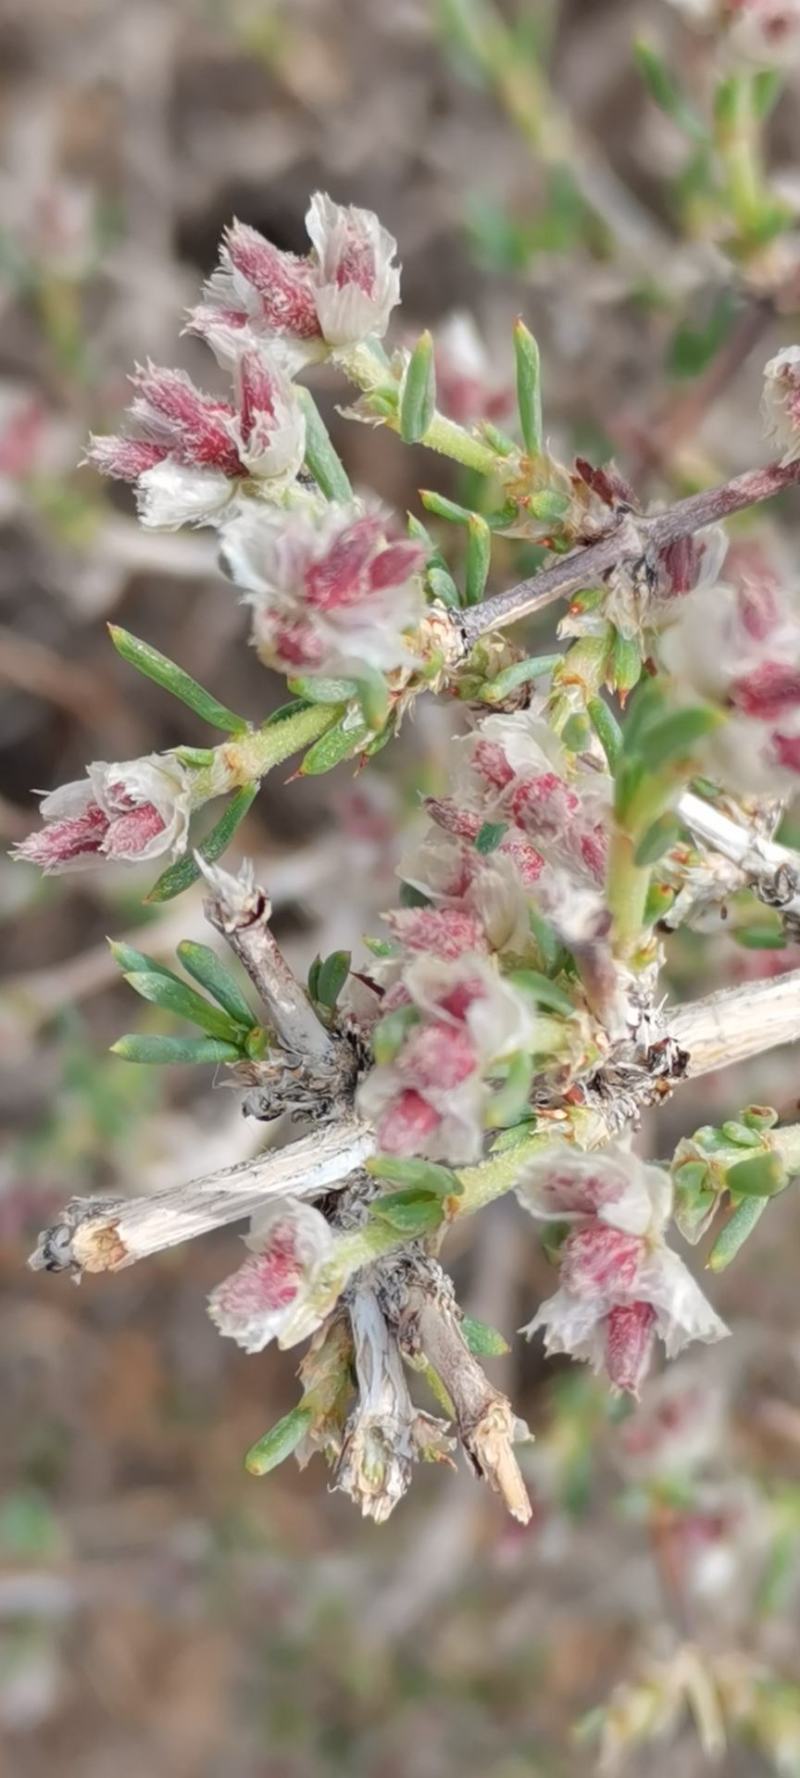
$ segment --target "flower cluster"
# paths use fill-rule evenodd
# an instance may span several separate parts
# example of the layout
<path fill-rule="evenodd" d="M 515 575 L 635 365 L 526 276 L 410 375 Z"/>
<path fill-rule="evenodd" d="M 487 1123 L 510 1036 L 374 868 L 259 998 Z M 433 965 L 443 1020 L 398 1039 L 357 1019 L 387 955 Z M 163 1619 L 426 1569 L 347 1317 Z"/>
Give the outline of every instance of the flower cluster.
<path fill-rule="evenodd" d="M 109 862 L 144 862 L 166 854 L 174 858 L 185 849 L 191 809 L 190 774 L 172 755 L 152 755 L 132 761 L 112 764 L 97 761 L 88 767 L 86 781 L 71 782 L 44 796 L 40 806 L 45 825 L 15 846 L 14 857 L 38 866 L 49 875 Z"/>
<path fill-rule="evenodd" d="M 288 675 L 358 673 L 366 667 L 389 671 L 408 665 L 414 657 L 406 634 L 416 629 L 425 613 L 420 574 L 426 552 L 413 540 L 388 538 L 386 516 L 351 503 L 322 507 L 310 502 L 286 512 L 252 508 L 239 514 L 223 528 L 222 557 L 234 582 L 241 588 L 253 614 L 253 641 L 262 660 Z"/>
<path fill-rule="evenodd" d="M 392 964 L 396 979 L 381 1003 L 382 1017 L 372 1033 L 377 1061 L 358 1090 L 360 1113 L 374 1121 L 379 1147 L 386 1153 L 404 1156 L 417 1155 L 459 1163 L 479 1158 L 493 1085 L 516 1055 L 530 1053 L 536 1042 L 536 1017 L 522 994 L 502 977 L 486 955 L 486 938 L 478 919 L 457 910 L 401 910 L 390 919 L 404 950 Z"/>
<path fill-rule="evenodd" d="M 673 1206 L 670 1175 L 617 1147 L 592 1156 L 566 1150 L 530 1163 L 516 1192 L 520 1203 L 536 1217 L 570 1225 L 560 1252 L 560 1287 L 545 1301 L 524 1330 L 529 1337 L 541 1328 L 549 1353 L 566 1352 L 606 1372 L 613 1386 L 637 1397 L 651 1362 L 657 1336 L 671 1358 L 693 1339 L 711 1342 L 722 1338 L 728 1330 L 706 1300 L 678 1255 L 665 1244 L 664 1235 Z"/>
<path fill-rule="evenodd" d="M 206 286 L 201 304 L 190 312 L 190 329 L 205 339 L 221 362 L 237 361 L 243 337 L 277 343 L 294 366 L 323 356 L 330 350 L 356 345 L 369 336 L 383 337 L 400 293 L 400 269 L 393 263 L 398 246 L 373 213 L 353 206 L 338 206 L 326 194 L 314 194 L 305 221 L 312 248 L 307 258 L 279 250 L 253 228 L 235 221 L 225 235 L 219 266 Z"/>
<path fill-rule="evenodd" d="M 532 899 L 569 943 L 579 943 L 601 928 L 605 912 L 602 894 L 607 858 L 610 781 L 606 770 L 588 765 L 571 772 L 566 753 L 544 717 L 542 704 L 534 703 L 527 711 L 488 717 L 453 748 L 455 764 L 450 795 L 426 802 L 434 828 L 402 863 L 401 875 L 438 904 L 461 903 L 480 917 L 493 950 L 531 950 L 529 911 Z"/>
<path fill-rule="evenodd" d="M 149 528 L 173 530 L 185 524 L 216 525 L 244 493 L 273 500 L 286 490 L 302 466 L 305 446 L 305 425 L 296 392 L 276 358 L 252 349 L 244 350 L 234 365 L 234 402 L 219 401 L 198 390 L 185 373 L 149 365 L 137 370 L 132 380 L 136 393 L 130 412 L 135 431 L 127 436 L 93 436 L 88 459 L 103 473 L 135 484 L 140 521 Z"/>
<path fill-rule="evenodd" d="M 731 557 L 729 581 L 715 588 L 712 596 L 693 594 L 676 607 L 676 620 L 660 639 L 661 660 L 679 686 L 723 707 L 728 719 L 704 741 L 703 765 L 708 775 L 756 795 L 795 789 L 800 768 L 800 611 L 765 555 L 741 551 Z"/>

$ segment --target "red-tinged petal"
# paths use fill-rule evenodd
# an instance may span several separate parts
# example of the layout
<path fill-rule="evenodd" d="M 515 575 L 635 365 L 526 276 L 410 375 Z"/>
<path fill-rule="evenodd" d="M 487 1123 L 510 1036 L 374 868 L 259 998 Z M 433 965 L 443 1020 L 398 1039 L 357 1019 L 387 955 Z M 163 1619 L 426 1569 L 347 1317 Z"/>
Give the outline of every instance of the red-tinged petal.
<path fill-rule="evenodd" d="M 792 736 L 775 733 L 771 738 L 771 744 L 774 755 L 780 765 L 791 772 L 800 773 L 800 736 Z"/>
<path fill-rule="evenodd" d="M 56 873 L 78 860 L 99 855 L 103 849 L 103 842 L 109 826 L 107 817 L 97 805 L 90 804 L 82 814 L 74 818 L 46 822 L 42 828 L 15 845 L 13 857 L 36 865 L 46 873 Z"/>
<path fill-rule="evenodd" d="M 314 297 L 312 270 L 308 261 L 277 248 L 252 227 L 235 222 L 226 233 L 225 247 L 231 265 L 252 287 L 261 299 L 262 319 L 277 332 L 300 338 L 318 338 L 321 332 Z"/>
<path fill-rule="evenodd" d="M 463 839 L 474 840 L 482 825 L 481 817 L 461 808 L 450 798 L 438 799 L 426 797 L 424 806 L 434 822 L 445 831 Z"/>
<path fill-rule="evenodd" d="M 125 438 L 121 436 L 109 435 L 91 437 L 86 460 L 96 468 L 101 474 L 132 483 L 136 482 L 141 475 L 163 461 L 169 453 L 167 446 L 143 440 Z"/>
<path fill-rule="evenodd" d="M 332 610 L 344 606 L 360 603 L 370 592 L 369 576 L 366 572 L 381 530 L 380 520 L 372 518 L 364 518 L 351 525 L 336 538 L 324 557 L 308 566 L 305 579 L 306 596 L 309 604 L 320 611 Z"/>
<path fill-rule="evenodd" d="M 655 1340 L 656 1313 L 648 1302 L 613 1307 L 606 1320 L 606 1365 L 610 1381 L 617 1388 L 638 1398 L 642 1383 L 650 1367 Z"/>
<path fill-rule="evenodd" d="M 526 831 L 544 839 L 557 839 L 563 835 L 580 810 L 580 799 L 556 773 L 545 773 L 533 777 L 521 779 L 515 786 L 510 798 L 509 806 L 515 822 Z"/>
<path fill-rule="evenodd" d="M 628 1291 L 634 1287 L 645 1252 L 644 1243 L 640 1237 L 628 1234 L 606 1224 L 597 1222 L 576 1230 L 568 1238 L 563 1249 L 561 1265 L 561 1281 L 563 1286 L 576 1296 L 589 1297 L 615 1291 Z"/>
<path fill-rule="evenodd" d="M 112 819 L 102 845 L 103 852 L 110 858 L 131 859 L 144 852 L 154 839 L 165 830 L 166 823 L 153 804 L 146 803 Z"/>
<path fill-rule="evenodd" d="M 460 909 L 443 908 L 439 909 L 420 908 L 396 910 L 386 917 L 393 932 L 411 952 L 427 953 L 441 959 L 451 960 L 469 952 L 486 952 L 488 947 L 485 929 L 482 922 L 475 915 Z"/>
<path fill-rule="evenodd" d="M 414 1155 L 438 1127 L 441 1121 L 439 1113 L 415 1089 L 407 1089 L 391 1102 L 377 1123 L 377 1138 L 380 1149 L 386 1153 L 398 1155 Z"/>
<path fill-rule="evenodd" d="M 788 710 L 796 708 L 800 703 L 800 670 L 796 667 L 778 662 L 765 662 L 750 673 L 734 682 L 731 687 L 731 699 L 735 707 L 747 715 L 767 721 L 777 719 Z"/>
<path fill-rule="evenodd" d="M 372 561 L 369 572 L 369 586 L 371 591 L 402 585 L 415 573 L 421 571 L 425 561 L 425 550 L 418 544 L 412 541 L 399 541 L 386 547 Z"/>
<path fill-rule="evenodd" d="M 275 389 L 274 380 L 262 355 L 251 351 L 243 355 L 237 366 L 237 388 L 240 424 L 243 438 L 248 443 L 256 418 L 260 415 L 275 416 Z"/>
<path fill-rule="evenodd" d="M 310 624 L 299 619 L 276 624 L 265 639 L 265 646 L 276 662 L 287 669 L 315 669 L 319 667 L 324 655 L 323 645 Z M 256 623 L 256 641 L 260 641 L 258 623 Z"/>
<path fill-rule="evenodd" d="M 473 768 L 489 787 L 500 790 L 504 789 L 513 782 L 514 772 L 502 747 L 499 743 L 480 738 L 475 744 L 471 757 Z"/>
<path fill-rule="evenodd" d="M 434 1023 L 413 1031 L 404 1045 L 397 1060 L 398 1069 L 402 1076 L 423 1091 L 433 1089 L 446 1091 L 457 1087 L 474 1072 L 478 1064 L 475 1048 L 466 1030 L 449 1024 Z"/>
<path fill-rule="evenodd" d="M 529 842 L 516 833 L 505 835 L 499 847 L 500 853 L 512 860 L 524 888 L 533 887 L 538 880 L 545 866 L 545 860 Z"/>

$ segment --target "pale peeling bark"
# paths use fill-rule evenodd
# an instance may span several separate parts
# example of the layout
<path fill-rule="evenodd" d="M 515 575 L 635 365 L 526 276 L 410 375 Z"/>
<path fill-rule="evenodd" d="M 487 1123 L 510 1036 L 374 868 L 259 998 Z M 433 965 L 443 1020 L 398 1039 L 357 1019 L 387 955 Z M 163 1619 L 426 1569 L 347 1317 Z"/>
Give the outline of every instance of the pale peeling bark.
<path fill-rule="evenodd" d="M 111 1272 L 217 1228 L 251 1216 L 273 1198 L 289 1195 L 310 1198 L 341 1185 L 374 1149 L 374 1136 L 367 1125 L 352 1117 L 347 1117 L 278 1151 L 264 1153 L 237 1166 L 148 1196 L 128 1199 L 73 1198 L 56 1223 L 42 1233 L 29 1262 L 33 1269 Z"/>
<path fill-rule="evenodd" d="M 516 1416 L 508 1399 L 494 1388 L 464 1341 L 452 1302 L 412 1284 L 408 1290 L 407 1306 L 400 1323 L 400 1338 L 412 1356 L 422 1354 L 432 1367 L 453 1404 L 459 1438 L 474 1471 L 500 1495 L 511 1515 L 524 1525 L 530 1521 L 532 1508 L 513 1448 L 514 1443 L 529 1438 L 527 1426 Z"/>

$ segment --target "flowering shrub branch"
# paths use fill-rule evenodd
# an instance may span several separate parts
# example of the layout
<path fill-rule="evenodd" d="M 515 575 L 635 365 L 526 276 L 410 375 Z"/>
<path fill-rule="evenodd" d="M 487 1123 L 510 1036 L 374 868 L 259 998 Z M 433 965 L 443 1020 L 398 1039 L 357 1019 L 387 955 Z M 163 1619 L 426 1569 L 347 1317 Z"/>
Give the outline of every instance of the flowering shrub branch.
<path fill-rule="evenodd" d="M 644 1163 L 628 1145 L 644 1111 L 693 1077 L 800 1037 L 796 974 L 758 982 L 684 1006 L 665 1006 L 661 978 L 668 932 L 746 887 L 792 935 L 800 897 L 800 863 L 769 826 L 800 772 L 800 624 L 786 589 L 730 553 L 723 520 L 789 489 L 800 479 L 800 351 L 789 347 L 766 367 L 765 416 L 782 460 L 648 514 L 614 464 L 562 463 L 547 441 L 538 345 L 521 319 L 514 327 L 517 420 L 500 429 L 496 388 L 440 412 L 433 336 L 388 352 L 382 343 L 401 292 L 395 243 L 372 214 L 316 195 L 308 211 L 309 254 L 289 255 L 235 221 L 190 324 L 231 380 L 229 400 L 203 393 L 179 370 L 138 368 L 127 429 L 90 443 L 94 467 L 132 484 L 145 527 L 211 526 L 224 572 L 240 593 L 259 660 L 285 678 L 290 701 L 266 722 L 249 723 L 148 644 L 115 627 L 111 640 L 124 659 L 225 737 L 215 745 L 88 767 L 86 779 L 48 794 L 41 827 L 16 852 L 48 872 L 163 859 L 150 900 L 175 896 L 202 872 L 209 890 L 204 912 L 250 980 L 247 994 L 207 946 L 182 943 L 179 973 L 125 944 L 114 953 L 133 991 L 194 1034 L 128 1034 L 113 1047 L 131 1063 L 210 1062 L 227 1069 L 248 1113 L 267 1122 L 284 1113 L 314 1127 L 285 1147 L 180 1187 L 133 1199 L 74 1199 L 40 1239 L 31 1264 L 75 1273 L 114 1270 L 228 1222 L 250 1218 L 246 1259 L 212 1291 L 208 1310 L 218 1330 L 249 1352 L 308 1341 L 298 1406 L 248 1454 L 253 1473 L 321 1452 L 338 1486 L 379 1522 L 395 1508 L 419 1460 L 450 1461 L 450 1422 L 470 1463 L 523 1522 L 531 1510 L 514 1446 L 529 1435 L 477 1362 L 499 1337 L 464 1320 L 438 1258 L 451 1223 L 511 1191 L 540 1227 L 558 1287 L 532 1311 L 524 1331 L 604 1373 L 613 1389 L 638 1397 L 660 1346 L 670 1358 L 692 1340 L 714 1343 L 728 1331 L 669 1238 L 673 1226 L 692 1242 L 719 1214 L 711 1270 L 730 1262 L 768 1201 L 800 1170 L 798 1131 L 751 1107 L 735 1125 L 685 1138 L 669 1167 Z M 299 776 L 323 773 L 347 758 L 366 765 L 425 691 L 452 697 L 468 709 L 467 731 L 450 744 L 447 786 L 424 804 L 427 825 L 400 863 L 401 896 L 355 971 L 346 952 L 313 961 L 305 985 L 293 975 L 270 930 L 271 902 L 247 866 L 235 877 L 217 863 L 270 768 L 300 753 Z M 301 376 L 325 360 L 358 391 L 348 415 L 435 451 L 471 473 L 472 507 L 428 489 L 422 498 L 436 535 L 415 515 L 405 525 L 353 488 Z M 536 575 L 488 594 L 495 537 L 535 544 L 551 558 Z M 532 657 L 503 632 L 562 598 L 558 650 Z M 426 1377 L 447 1423 L 413 1407 L 406 1369 Z M 198 848 L 190 827 L 196 810 L 219 798 L 224 810 Z"/>

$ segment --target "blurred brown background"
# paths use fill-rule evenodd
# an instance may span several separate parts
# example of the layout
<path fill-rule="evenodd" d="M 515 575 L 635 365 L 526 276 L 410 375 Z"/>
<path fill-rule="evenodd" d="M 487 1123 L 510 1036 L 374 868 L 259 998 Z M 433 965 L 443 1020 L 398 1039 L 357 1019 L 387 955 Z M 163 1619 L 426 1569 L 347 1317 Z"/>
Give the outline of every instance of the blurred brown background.
<path fill-rule="evenodd" d="M 206 1071 L 172 1070 L 160 1081 L 107 1055 L 107 1044 L 141 1017 L 105 952 L 106 932 L 168 951 L 203 928 L 198 896 L 145 916 L 141 872 L 43 882 L 0 862 L 8 990 L 1 1031 L 8 1062 L 1 1102 L 9 1133 L 1 1177 L 0 1773 L 28 1778 L 400 1778 L 524 1778 L 589 1771 L 594 1755 L 571 1740 L 571 1724 L 606 1695 L 642 1642 L 669 1615 L 641 1526 L 621 1514 L 604 1397 L 584 1382 L 526 1349 L 491 1365 L 541 1436 L 528 1469 L 538 1508 L 531 1531 L 521 1535 L 468 1477 L 425 1472 L 387 1529 L 362 1526 L 316 1466 L 255 1481 L 242 1474 L 241 1454 L 295 1399 L 292 1356 L 246 1357 L 220 1339 L 205 1315 L 204 1295 L 237 1261 L 231 1232 L 81 1289 L 25 1272 L 32 1233 L 70 1193 L 176 1181 L 250 1153 L 264 1137 Z M 303 249 L 302 217 L 311 190 L 374 207 L 399 240 L 408 332 L 464 307 L 476 313 L 507 377 L 509 321 L 521 309 L 545 343 L 549 425 L 602 450 L 612 414 L 650 412 L 674 315 L 633 291 L 671 241 L 661 182 L 670 170 L 670 141 L 630 67 L 634 28 L 680 29 L 662 0 L 527 6 L 533 32 L 552 32 L 556 91 L 584 132 L 584 173 L 628 241 L 617 255 L 563 202 L 549 231 L 551 171 L 443 42 L 434 5 L 418 0 L 35 0 L 0 8 L 0 496 L 0 826 L 5 847 L 34 825 L 33 791 L 79 775 L 87 758 L 111 759 L 207 738 L 198 723 L 115 658 L 103 626 L 112 618 L 167 651 L 226 702 L 257 717 L 283 695 L 246 646 L 244 616 L 216 572 L 209 534 L 149 535 L 137 529 L 128 496 L 76 468 L 88 429 L 113 427 L 126 400 L 126 371 L 148 355 L 213 381 L 200 346 L 177 333 L 232 213 L 258 226 L 282 247 Z M 412 812 L 414 786 L 435 776 L 447 717 L 425 711 L 399 751 L 361 780 L 265 784 L 241 843 L 262 862 L 278 908 L 278 933 L 299 966 L 372 928 L 391 893 L 395 830 Z M 736 1353 L 720 1362 L 735 1396 L 737 1460 L 790 1489 L 800 1486 L 796 1210 L 789 1198 L 767 1217 L 752 1256 L 714 1292 L 737 1326 Z M 503 1204 L 450 1257 L 469 1308 L 512 1335 L 548 1281 L 532 1232 Z M 380 434 L 338 426 L 351 474 L 404 509 L 427 478 L 448 489 L 447 473 Z M 758 454 L 758 359 L 710 414 L 701 445 L 724 473 Z M 712 1084 L 653 1143 L 758 1096 L 792 1107 L 797 1070 L 771 1061 L 744 1081 Z M 797 126 L 789 102 L 774 121 L 777 160 L 792 162 Z M 787 1629 L 773 1629 L 773 1654 L 792 1675 L 792 1587 Z M 752 1382 L 774 1408 L 764 1426 L 750 1411 Z M 690 1775 L 700 1758 L 690 1737 L 672 1758 Z M 756 1754 L 730 1755 L 730 1772 L 761 1772 Z M 691 950 L 678 965 L 694 990 L 702 967 Z"/>

